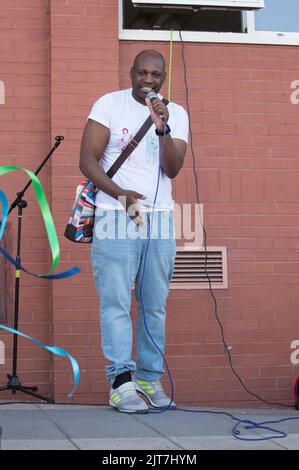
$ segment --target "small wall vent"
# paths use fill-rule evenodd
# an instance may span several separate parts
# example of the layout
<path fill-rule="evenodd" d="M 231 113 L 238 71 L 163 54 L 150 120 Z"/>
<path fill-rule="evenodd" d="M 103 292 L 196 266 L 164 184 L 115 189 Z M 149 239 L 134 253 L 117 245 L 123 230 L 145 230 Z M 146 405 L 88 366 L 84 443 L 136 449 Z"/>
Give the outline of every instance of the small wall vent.
<path fill-rule="evenodd" d="M 171 289 L 200 289 L 209 288 L 209 278 L 213 288 L 220 288 L 224 289 L 228 287 L 227 270 L 227 254 L 226 247 L 207 247 L 207 252 L 203 248 L 177 247 L 177 251 L 173 275 L 170 285 Z"/>

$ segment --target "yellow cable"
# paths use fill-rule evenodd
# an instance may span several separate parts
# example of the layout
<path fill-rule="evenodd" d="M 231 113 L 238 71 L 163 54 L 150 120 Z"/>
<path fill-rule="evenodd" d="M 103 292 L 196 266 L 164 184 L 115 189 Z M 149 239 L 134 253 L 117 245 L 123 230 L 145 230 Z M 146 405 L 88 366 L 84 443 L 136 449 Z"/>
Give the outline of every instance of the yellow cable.
<path fill-rule="evenodd" d="M 171 97 L 171 82 L 172 68 L 172 64 L 173 46 L 173 32 L 171 28 L 170 37 L 170 44 L 169 61 L 168 80 L 168 101 L 170 101 Z"/>

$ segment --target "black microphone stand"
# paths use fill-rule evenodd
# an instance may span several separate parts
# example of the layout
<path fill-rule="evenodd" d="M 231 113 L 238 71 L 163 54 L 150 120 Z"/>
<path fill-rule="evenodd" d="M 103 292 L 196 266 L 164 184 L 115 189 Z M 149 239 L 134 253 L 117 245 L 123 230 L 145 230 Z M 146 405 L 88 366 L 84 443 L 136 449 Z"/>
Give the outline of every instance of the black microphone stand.
<path fill-rule="evenodd" d="M 23 198 L 26 191 L 33 181 L 29 180 L 23 190 L 17 193 L 16 199 L 11 203 L 8 215 L 10 214 L 15 207 L 18 207 L 18 219 L 17 242 L 16 267 L 15 284 L 14 309 L 14 329 L 18 331 L 19 305 L 20 281 L 21 249 L 21 237 L 22 221 L 23 209 L 27 208 L 27 203 Z M 53 399 L 49 397 L 44 397 L 36 393 L 38 389 L 36 386 L 30 387 L 22 386 L 17 374 L 18 335 L 14 332 L 13 339 L 13 352 L 12 375 L 7 374 L 8 382 L 6 386 L 0 388 L 0 391 L 11 390 L 13 395 L 18 391 L 33 396 L 48 403 L 54 403 Z M 34 174 L 37 175 L 65 137 L 56 135 L 55 139 L 56 141 L 52 148 Z"/>

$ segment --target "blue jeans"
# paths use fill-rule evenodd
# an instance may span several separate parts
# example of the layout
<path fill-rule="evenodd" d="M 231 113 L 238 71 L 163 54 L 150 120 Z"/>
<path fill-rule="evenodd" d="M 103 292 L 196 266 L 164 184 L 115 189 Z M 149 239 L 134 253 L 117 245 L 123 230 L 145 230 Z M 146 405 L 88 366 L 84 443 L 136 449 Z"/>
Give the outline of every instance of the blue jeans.
<path fill-rule="evenodd" d="M 148 335 L 147 329 L 160 350 L 164 353 L 165 339 L 165 332 L 166 302 L 169 290 L 169 283 L 172 277 L 176 248 L 173 224 L 173 213 L 169 211 L 162 211 L 143 213 L 145 226 L 138 229 L 125 211 L 101 209 L 101 214 L 95 218 L 95 227 L 91 253 L 93 272 L 96 287 L 100 298 L 100 316 L 102 347 L 103 354 L 110 363 L 105 368 L 107 378 L 111 384 L 117 375 L 127 371 L 134 371 L 137 378 L 150 381 L 159 380 L 163 374 L 163 357 Z M 132 344 L 133 340 L 132 323 L 130 314 L 131 302 L 131 289 L 135 281 L 135 297 L 138 303 L 136 331 L 136 343 L 137 359 L 136 364 L 132 359 Z M 145 322 L 142 312 L 142 302 L 145 310 Z M 148 245 L 148 234 L 152 234 Z M 143 275 L 145 256 L 146 260 L 145 270 Z"/>

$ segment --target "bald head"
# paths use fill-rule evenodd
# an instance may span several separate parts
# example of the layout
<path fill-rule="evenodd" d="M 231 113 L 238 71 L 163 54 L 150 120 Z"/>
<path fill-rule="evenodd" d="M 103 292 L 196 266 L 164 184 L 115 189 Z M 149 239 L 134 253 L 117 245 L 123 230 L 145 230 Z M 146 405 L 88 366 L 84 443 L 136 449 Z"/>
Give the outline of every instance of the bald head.
<path fill-rule="evenodd" d="M 133 67 L 138 69 L 140 61 L 141 62 L 143 62 L 143 59 L 153 59 L 156 61 L 160 61 L 162 65 L 163 73 L 165 70 L 165 60 L 162 54 L 157 51 L 153 49 L 147 49 L 149 50 L 144 50 L 138 53 L 135 58 L 134 60 Z"/>

